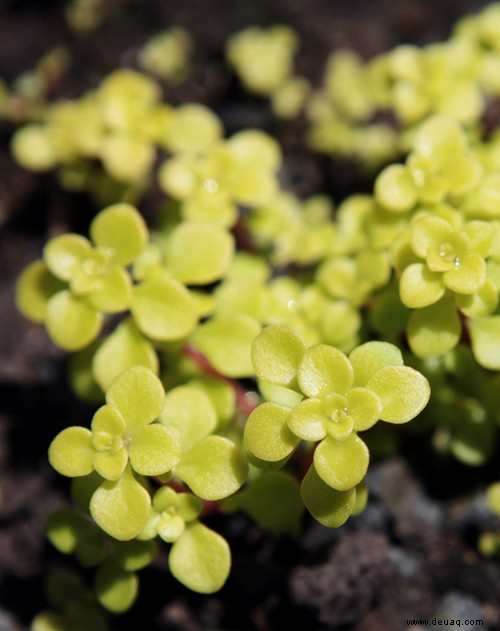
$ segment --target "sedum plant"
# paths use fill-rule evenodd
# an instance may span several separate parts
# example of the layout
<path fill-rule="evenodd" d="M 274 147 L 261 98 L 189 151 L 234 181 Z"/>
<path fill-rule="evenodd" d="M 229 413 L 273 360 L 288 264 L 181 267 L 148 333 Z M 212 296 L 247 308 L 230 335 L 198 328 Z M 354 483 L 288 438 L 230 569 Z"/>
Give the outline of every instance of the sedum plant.
<path fill-rule="evenodd" d="M 74 553 L 85 566 L 100 566 L 95 578 L 96 597 L 104 607 L 115 612 L 127 610 L 137 595 L 137 579 L 135 572 L 151 562 L 158 553 L 154 541 L 157 537 L 172 545 L 169 555 L 169 569 L 177 579 L 194 591 L 208 593 L 219 590 L 227 578 L 231 562 L 229 546 L 223 538 L 198 520 L 204 506 L 203 500 L 216 501 L 232 494 L 246 481 L 248 465 L 243 451 L 227 438 L 211 434 L 216 422 L 216 413 L 207 396 L 188 386 L 172 390 L 167 398 L 159 379 L 145 366 L 133 366 L 114 379 L 106 392 L 106 402 L 94 415 L 90 428 L 74 426 L 62 430 L 49 446 L 49 461 L 58 472 L 68 477 L 81 479 L 87 488 L 80 492 L 79 511 L 64 509 L 49 519 L 48 537 L 63 553 Z M 170 486 L 162 486 L 152 495 L 153 480 L 174 481 L 188 484 L 191 492 L 178 492 Z"/>
<path fill-rule="evenodd" d="M 102 328 L 104 315 L 122 312 L 129 308 L 132 298 L 132 281 L 126 268 L 141 252 L 147 243 L 147 230 L 144 220 L 135 208 L 127 204 L 116 204 L 102 211 L 93 221 L 90 229 L 92 242 L 77 234 L 66 234 L 54 238 L 45 246 L 43 260 L 35 261 L 22 273 L 17 288 L 17 303 L 22 313 L 33 320 L 45 323 L 49 334 L 56 344 L 67 350 L 76 350 L 85 346 L 94 340 Z"/>
<path fill-rule="evenodd" d="M 15 288 L 18 308 L 27 318 L 44 325 L 53 343 L 70 353 L 69 380 L 75 394 L 98 407 L 89 425 L 64 427 L 49 446 L 49 460 L 57 472 L 72 479 L 73 506 L 51 516 L 46 531 L 53 546 L 93 571 L 93 597 L 80 579 L 72 579 L 71 607 L 52 597 L 56 611 L 43 613 L 34 623 L 35 631 L 66 629 L 89 600 L 88 625 L 104 629 L 99 606 L 115 614 L 131 607 L 139 592 L 138 571 L 155 561 L 166 544 L 169 572 L 187 588 L 209 594 L 223 587 L 232 567 L 229 543 L 212 528 L 211 515 L 242 512 L 274 536 L 298 536 L 307 512 L 325 527 L 338 527 L 363 510 L 368 500 L 367 472 L 371 458 L 387 453 L 400 435 L 425 434 L 439 453 L 450 454 L 468 466 L 482 466 L 493 454 L 498 432 L 498 371 L 500 367 L 500 237 L 500 133 L 483 125 L 484 109 L 500 88 L 494 69 L 500 47 L 498 30 L 492 26 L 498 4 L 459 24 L 448 42 L 420 48 L 404 45 L 366 62 L 350 51 L 335 51 L 327 62 L 324 85 L 310 94 L 307 81 L 292 72 L 298 37 L 289 27 L 249 28 L 229 38 L 226 58 L 246 90 L 269 101 L 276 117 L 294 118 L 307 100 L 308 140 L 314 150 L 355 156 L 366 168 L 377 169 L 371 191 L 335 200 L 321 193 L 302 199 L 284 187 L 283 150 L 277 139 L 258 129 L 238 129 L 227 137 L 217 113 L 198 103 L 164 103 L 159 79 L 176 83 L 186 76 L 191 39 L 174 27 L 145 44 L 139 52 L 139 64 L 149 75 L 124 67 L 103 78 L 96 88 L 71 101 L 51 103 L 40 97 L 13 135 L 11 150 L 19 164 L 34 171 L 55 170 L 62 186 L 94 195 L 102 208 L 90 224 L 89 238 L 74 233 L 58 235 L 45 245 L 42 256 L 23 271 Z M 159 208 L 149 227 L 141 213 L 142 203 Z M 380 111 L 390 111 L 396 123 L 375 122 Z M 408 434 L 401 426 L 418 417 Z"/>
<path fill-rule="evenodd" d="M 348 357 L 336 348 L 322 344 L 307 348 L 302 339 L 291 329 L 280 327 L 268 327 L 255 338 L 252 349 L 252 357 L 256 372 L 268 400 L 256 408 L 250 415 L 245 426 L 244 445 L 259 464 L 279 466 L 290 457 L 301 441 L 316 444 L 312 464 L 302 481 L 301 494 L 306 506 L 319 521 L 329 526 L 341 526 L 355 507 L 356 488 L 364 479 L 369 464 L 369 450 L 357 433 L 373 427 L 378 420 L 399 424 L 407 422 L 419 414 L 429 400 L 430 390 L 428 381 L 422 374 L 403 364 L 401 352 L 393 345 L 382 342 L 368 342 L 354 349 Z"/>

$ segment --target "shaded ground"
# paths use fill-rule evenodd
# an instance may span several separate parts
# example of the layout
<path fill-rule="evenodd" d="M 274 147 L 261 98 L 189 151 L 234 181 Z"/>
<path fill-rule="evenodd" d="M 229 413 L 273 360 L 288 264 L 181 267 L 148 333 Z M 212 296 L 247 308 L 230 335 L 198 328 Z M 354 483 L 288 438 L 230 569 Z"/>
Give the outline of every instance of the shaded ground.
<path fill-rule="evenodd" d="M 339 530 L 328 530 L 306 519 L 303 535 L 297 541 L 273 539 L 241 516 L 214 520 L 214 525 L 231 543 L 235 568 L 221 593 L 207 597 L 190 593 L 168 575 L 164 558 L 141 575 L 141 599 L 124 619 L 117 618 L 113 628 L 172 631 L 233 630 L 279 631 L 292 625 L 315 630 L 393 631 L 407 628 L 406 619 L 482 619 L 481 630 L 500 628 L 500 564 L 477 556 L 476 538 L 483 530 L 500 526 L 486 511 L 482 497 L 485 483 L 500 476 L 499 466 L 475 473 L 457 463 L 444 468 L 429 451 L 427 442 L 406 446 L 402 457 L 373 465 L 368 480 L 372 498 L 366 511 Z M 245 97 L 224 68 L 221 44 L 228 34 L 249 24 L 288 23 L 302 34 L 302 46 L 297 69 L 318 82 L 324 58 L 332 48 L 348 46 L 368 56 L 403 42 L 425 43 L 446 38 L 456 17 L 487 4 L 473 1 L 391 0 L 336 2 L 325 0 L 280 0 L 247 2 L 242 0 L 105 1 L 107 20 L 98 35 L 79 40 L 66 29 L 61 2 L 0 0 L 0 76 L 9 81 L 33 64 L 54 43 L 66 44 L 75 56 L 71 72 L 55 87 L 54 96 L 76 96 L 121 63 L 133 63 L 138 47 L 159 28 L 177 23 L 188 28 L 196 38 L 197 53 L 194 77 L 166 95 L 173 102 L 195 100 L 210 104 L 222 117 L 229 131 L 257 124 L 277 134 L 287 153 L 284 177 L 303 196 L 322 189 L 338 200 L 349 191 L 368 186 L 346 165 L 331 166 L 326 160 L 306 154 L 300 146 L 300 124 L 275 124 L 265 104 Z M 0 435 L 0 484 L 4 498 L 0 511 L 0 631 L 27 629 L 33 616 L 44 606 L 42 579 L 50 567 L 68 563 L 45 542 L 42 523 L 52 510 L 66 502 L 67 484 L 49 468 L 45 454 L 49 443 L 62 426 L 83 423 L 94 411 L 75 401 L 64 380 L 64 355 L 50 344 L 42 328 L 24 321 L 14 310 L 12 293 L 15 279 L 25 265 L 38 256 L 49 234 L 85 224 L 94 212 L 88 201 L 60 192 L 51 176 L 28 175 L 12 163 L 7 150 L 11 127 L 0 122 Z"/>

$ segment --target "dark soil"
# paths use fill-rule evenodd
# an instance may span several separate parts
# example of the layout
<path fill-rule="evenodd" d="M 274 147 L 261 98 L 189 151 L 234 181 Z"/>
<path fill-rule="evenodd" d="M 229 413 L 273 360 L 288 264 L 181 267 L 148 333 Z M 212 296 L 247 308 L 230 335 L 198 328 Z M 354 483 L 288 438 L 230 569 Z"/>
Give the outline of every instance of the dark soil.
<path fill-rule="evenodd" d="M 212 525 L 228 539 L 234 558 L 232 574 L 222 592 L 208 597 L 191 593 L 169 576 L 164 556 L 141 574 L 141 596 L 129 614 L 112 620 L 112 628 L 172 631 L 278 631 L 292 627 L 310 630 L 397 631 L 408 628 L 407 620 L 477 620 L 467 629 L 500 629 L 500 563 L 479 557 L 476 537 L 487 529 L 500 529 L 500 522 L 489 515 L 482 496 L 487 483 L 500 478 L 500 468 L 495 464 L 476 472 L 455 463 L 438 461 L 425 437 L 404 445 L 400 456 L 374 464 L 367 478 L 371 494 L 367 510 L 338 530 L 329 530 L 305 518 L 303 533 L 297 540 L 273 538 L 239 515 L 229 518 L 212 517 Z M 224 66 L 222 47 L 227 35 L 250 24 L 288 23 L 299 31 L 302 41 L 297 70 L 318 83 L 326 54 L 334 48 L 351 47 L 366 57 L 406 41 L 421 44 L 446 39 L 456 18 L 488 4 L 478 0 L 349 0 L 253 0 L 104 0 L 105 21 L 98 33 L 79 39 L 65 26 L 63 1 L 0 0 L 0 76 L 8 82 L 34 65 L 39 57 L 55 44 L 67 45 L 74 59 L 70 72 L 54 87 L 54 98 L 75 96 L 97 84 L 106 73 L 120 65 L 134 65 L 138 47 L 160 28 L 175 24 L 187 27 L 195 37 L 197 50 L 194 76 L 180 87 L 166 89 L 166 97 L 175 103 L 193 100 L 207 103 L 219 113 L 229 131 L 258 125 L 278 136 L 286 152 L 284 176 L 289 186 L 302 195 L 325 190 L 338 202 L 346 194 L 372 186 L 351 165 L 337 164 L 306 153 L 300 143 L 301 123 L 275 123 L 265 103 L 244 95 Z M 44 520 L 54 509 L 67 503 L 67 482 L 53 472 L 47 462 L 47 446 L 58 431 L 69 424 L 85 424 L 94 411 L 76 400 L 65 383 L 65 355 L 51 345 L 42 327 L 28 323 L 16 313 L 12 292 L 16 277 L 27 263 L 38 257 L 47 237 L 64 229 L 84 229 L 95 210 L 87 199 L 60 191 L 52 175 L 34 176 L 14 165 L 7 150 L 12 126 L 0 123 L 0 483 L 3 496 L 0 512 L 0 631 L 20 631 L 28 628 L 33 616 L 45 606 L 42 581 L 50 568 L 72 564 L 53 550 L 44 538 Z"/>

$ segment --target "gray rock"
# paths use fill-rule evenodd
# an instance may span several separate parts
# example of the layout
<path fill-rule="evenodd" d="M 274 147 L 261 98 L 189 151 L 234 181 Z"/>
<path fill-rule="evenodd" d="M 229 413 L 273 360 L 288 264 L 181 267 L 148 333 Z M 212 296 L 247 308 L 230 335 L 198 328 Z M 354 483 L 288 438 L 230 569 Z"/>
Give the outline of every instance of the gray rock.
<path fill-rule="evenodd" d="M 479 601 L 475 598 L 467 594 L 460 592 L 454 591 L 446 594 L 437 608 L 434 616 L 426 628 L 430 629 L 440 625 L 442 628 L 457 628 L 466 627 L 468 631 L 489 631 L 489 627 L 486 623 L 484 613 Z"/>

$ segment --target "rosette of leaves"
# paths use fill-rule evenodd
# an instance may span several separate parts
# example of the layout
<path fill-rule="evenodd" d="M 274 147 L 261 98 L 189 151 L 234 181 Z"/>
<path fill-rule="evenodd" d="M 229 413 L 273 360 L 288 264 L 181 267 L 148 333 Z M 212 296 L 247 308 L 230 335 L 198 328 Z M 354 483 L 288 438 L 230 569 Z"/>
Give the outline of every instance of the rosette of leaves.
<path fill-rule="evenodd" d="M 163 386 L 157 377 L 145 367 L 136 366 L 119 375 L 111 384 L 106 393 L 106 404 L 95 413 L 90 429 L 74 426 L 62 430 L 52 442 L 49 448 L 49 459 L 53 467 L 60 473 L 69 477 L 84 477 L 95 471 L 104 479 L 90 499 L 90 511 L 93 518 L 102 529 L 117 540 L 132 540 L 143 528 L 149 516 L 151 505 L 150 495 L 137 476 L 158 476 L 171 471 L 181 460 L 181 445 L 175 434 L 161 423 L 155 422 L 163 408 L 165 397 Z"/>
<path fill-rule="evenodd" d="M 142 217 L 134 207 L 127 204 L 117 204 L 106 208 L 97 215 L 90 226 L 91 241 L 77 234 L 65 234 L 54 238 L 45 246 L 43 259 L 30 264 L 20 276 L 16 289 L 16 299 L 19 310 L 32 321 L 45 323 L 49 335 L 55 344 L 67 350 L 78 350 L 90 344 L 98 335 L 102 327 L 105 314 L 119 313 L 128 309 L 132 301 L 132 281 L 126 267 L 141 253 L 148 239 L 147 227 Z"/>
<path fill-rule="evenodd" d="M 391 269 L 389 256 L 385 249 L 376 250 L 372 249 L 366 249 L 353 256 L 347 257 L 336 257 L 328 258 L 319 265 L 316 274 L 316 283 L 332 298 L 344 300 L 355 307 L 362 306 L 374 292 L 388 283 L 391 273 Z"/>
<path fill-rule="evenodd" d="M 109 74 L 95 90 L 82 95 L 79 99 L 52 104 L 43 112 L 42 121 L 21 127 L 13 136 L 12 148 L 15 158 L 28 169 L 45 170 L 59 166 L 61 174 L 70 173 L 67 167 L 81 169 L 91 167 L 89 160 L 99 159 L 107 173 L 117 181 L 127 184 L 143 180 L 151 169 L 155 155 L 155 134 L 160 134 L 165 125 L 169 110 L 162 107 L 159 100 L 160 88 L 151 78 L 129 69 L 121 69 Z M 84 178 L 82 185 L 92 184 Z M 63 174 L 62 181 L 70 182 Z M 30 146 L 35 148 L 34 152 L 30 152 Z"/>
<path fill-rule="evenodd" d="M 298 46 L 298 39 L 296 33 L 289 27 L 282 25 L 276 25 L 269 28 L 249 27 L 231 36 L 227 42 L 226 49 L 226 56 L 229 63 L 235 71 L 246 89 L 251 92 L 260 96 L 269 96 L 293 74 L 293 57 Z"/>
<path fill-rule="evenodd" d="M 201 593 L 213 593 L 222 587 L 228 576 L 231 564 L 231 556 L 229 546 L 223 537 L 201 523 L 198 519 L 203 509 L 203 502 L 192 494 L 179 492 L 165 486 L 158 490 L 153 497 L 151 514 L 143 531 L 138 535 L 138 539 L 147 542 L 158 536 L 167 543 L 172 544 L 168 558 L 169 568 L 174 577 L 191 590 Z"/>
<path fill-rule="evenodd" d="M 428 381 L 421 373 L 405 365 L 399 348 L 384 342 L 369 342 L 354 349 L 348 357 L 335 347 L 321 344 L 309 348 L 294 330 L 283 327 L 268 327 L 257 336 L 252 347 L 252 359 L 256 374 L 270 400 L 259 405 L 249 416 L 244 431 L 244 445 L 256 464 L 278 469 L 288 460 L 301 442 L 316 443 L 312 464 L 302 483 L 301 492 L 306 507 L 321 523 L 331 526 L 340 526 L 353 511 L 356 503 L 356 487 L 363 481 L 369 462 L 369 449 L 357 433 L 372 427 L 379 420 L 397 424 L 408 422 L 420 413 L 429 400 L 430 390 Z"/>
<path fill-rule="evenodd" d="M 146 71 L 161 79 L 173 84 L 182 83 L 189 75 L 191 63 L 190 58 L 194 48 L 194 42 L 189 32 L 183 28 L 174 26 L 156 35 L 147 41 L 145 45 L 140 49 L 138 60 L 141 67 Z"/>
<path fill-rule="evenodd" d="M 408 157 L 405 165 L 395 164 L 386 167 L 377 178 L 374 191 L 376 201 L 387 210 L 397 213 L 406 213 L 415 208 L 417 204 L 432 205 L 441 203 L 449 199 L 459 199 L 474 189 L 481 179 L 482 169 L 479 161 L 469 147 L 466 135 L 460 124 L 451 118 L 436 115 L 432 117 L 419 128 L 413 141 L 413 150 Z"/>
<path fill-rule="evenodd" d="M 154 541 L 118 541 L 107 535 L 83 513 L 77 510 L 65 508 L 55 512 L 49 517 L 46 527 L 47 536 L 52 544 L 63 554 L 74 554 L 80 564 L 85 567 L 98 567 L 94 576 L 94 592 L 99 603 L 106 609 L 114 613 L 121 613 L 129 609 L 137 598 L 139 582 L 136 572 L 150 564 L 157 555 L 157 547 Z"/>
<path fill-rule="evenodd" d="M 276 174 L 281 164 L 281 152 L 278 144 L 274 139 L 262 131 L 249 129 L 238 132 L 229 138 L 195 152 L 189 151 L 179 152 L 163 164 L 159 172 L 159 184 L 167 194 L 182 202 L 181 213 L 186 220 L 208 221 L 231 227 L 238 218 L 238 205 L 253 206 L 264 203 L 275 195 L 278 189 Z"/>
<path fill-rule="evenodd" d="M 389 98 L 390 105 L 404 125 L 409 126 L 433 112 L 449 116 L 462 123 L 470 125 L 478 121 L 484 109 L 484 101 L 477 70 L 481 55 L 480 49 L 470 45 L 464 38 L 451 37 L 446 43 L 429 46 L 420 49 L 414 46 L 399 46 L 386 55 L 388 76 L 391 82 Z"/>
<path fill-rule="evenodd" d="M 293 262 L 300 266 L 306 266 L 317 263 L 330 252 L 331 244 L 335 237 L 335 225 L 332 220 L 333 208 L 331 201 L 323 195 L 316 195 L 302 201 L 290 192 L 281 190 L 265 202 L 250 209 L 247 222 L 253 240 L 274 266 L 282 266 Z"/>
<path fill-rule="evenodd" d="M 415 217 L 406 233 L 393 250 L 394 265 L 400 269 L 399 290 L 402 303 L 413 311 L 410 316 L 407 327 L 408 341 L 414 353 L 420 357 L 444 354 L 458 343 L 461 331 L 461 324 L 456 310 L 468 318 L 482 318 L 495 311 L 498 301 L 498 290 L 494 282 L 488 277 L 486 260 L 493 251 L 496 235 L 496 227 L 490 222 L 476 220 L 463 222 L 459 214 L 445 208 L 433 214 L 424 213 Z"/>
<path fill-rule="evenodd" d="M 361 323 L 361 317 L 357 309 L 345 300 L 334 300 L 317 284 L 301 282 L 288 276 L 279 276 L 266 282 L 262 279 L 248 279 L 243 276 L 226 278 L 214 292 L 214 311 L 216 315 L 226 316 L 232 314 L 242 313 L 257 319 L 262 325 L 275 324 L 288 326 L 298 331 L 310 345 L 322 342 L 335 345 L 342 348 L 351 350 L 356 344 Z"/>
<path fill-rule="evenodd" d="M 160 114 L 160 86 L 150 77 L 129 69 L 120 69 L 111 73 L 101 82 L 95 95 L 96 103 L 105 130 L 98 148 L 98 154 L 106 171 L 118 180 L 127 182 L 141 179 L 149 173 L 155 156 L 155 150 L 153 133 Z"/>

